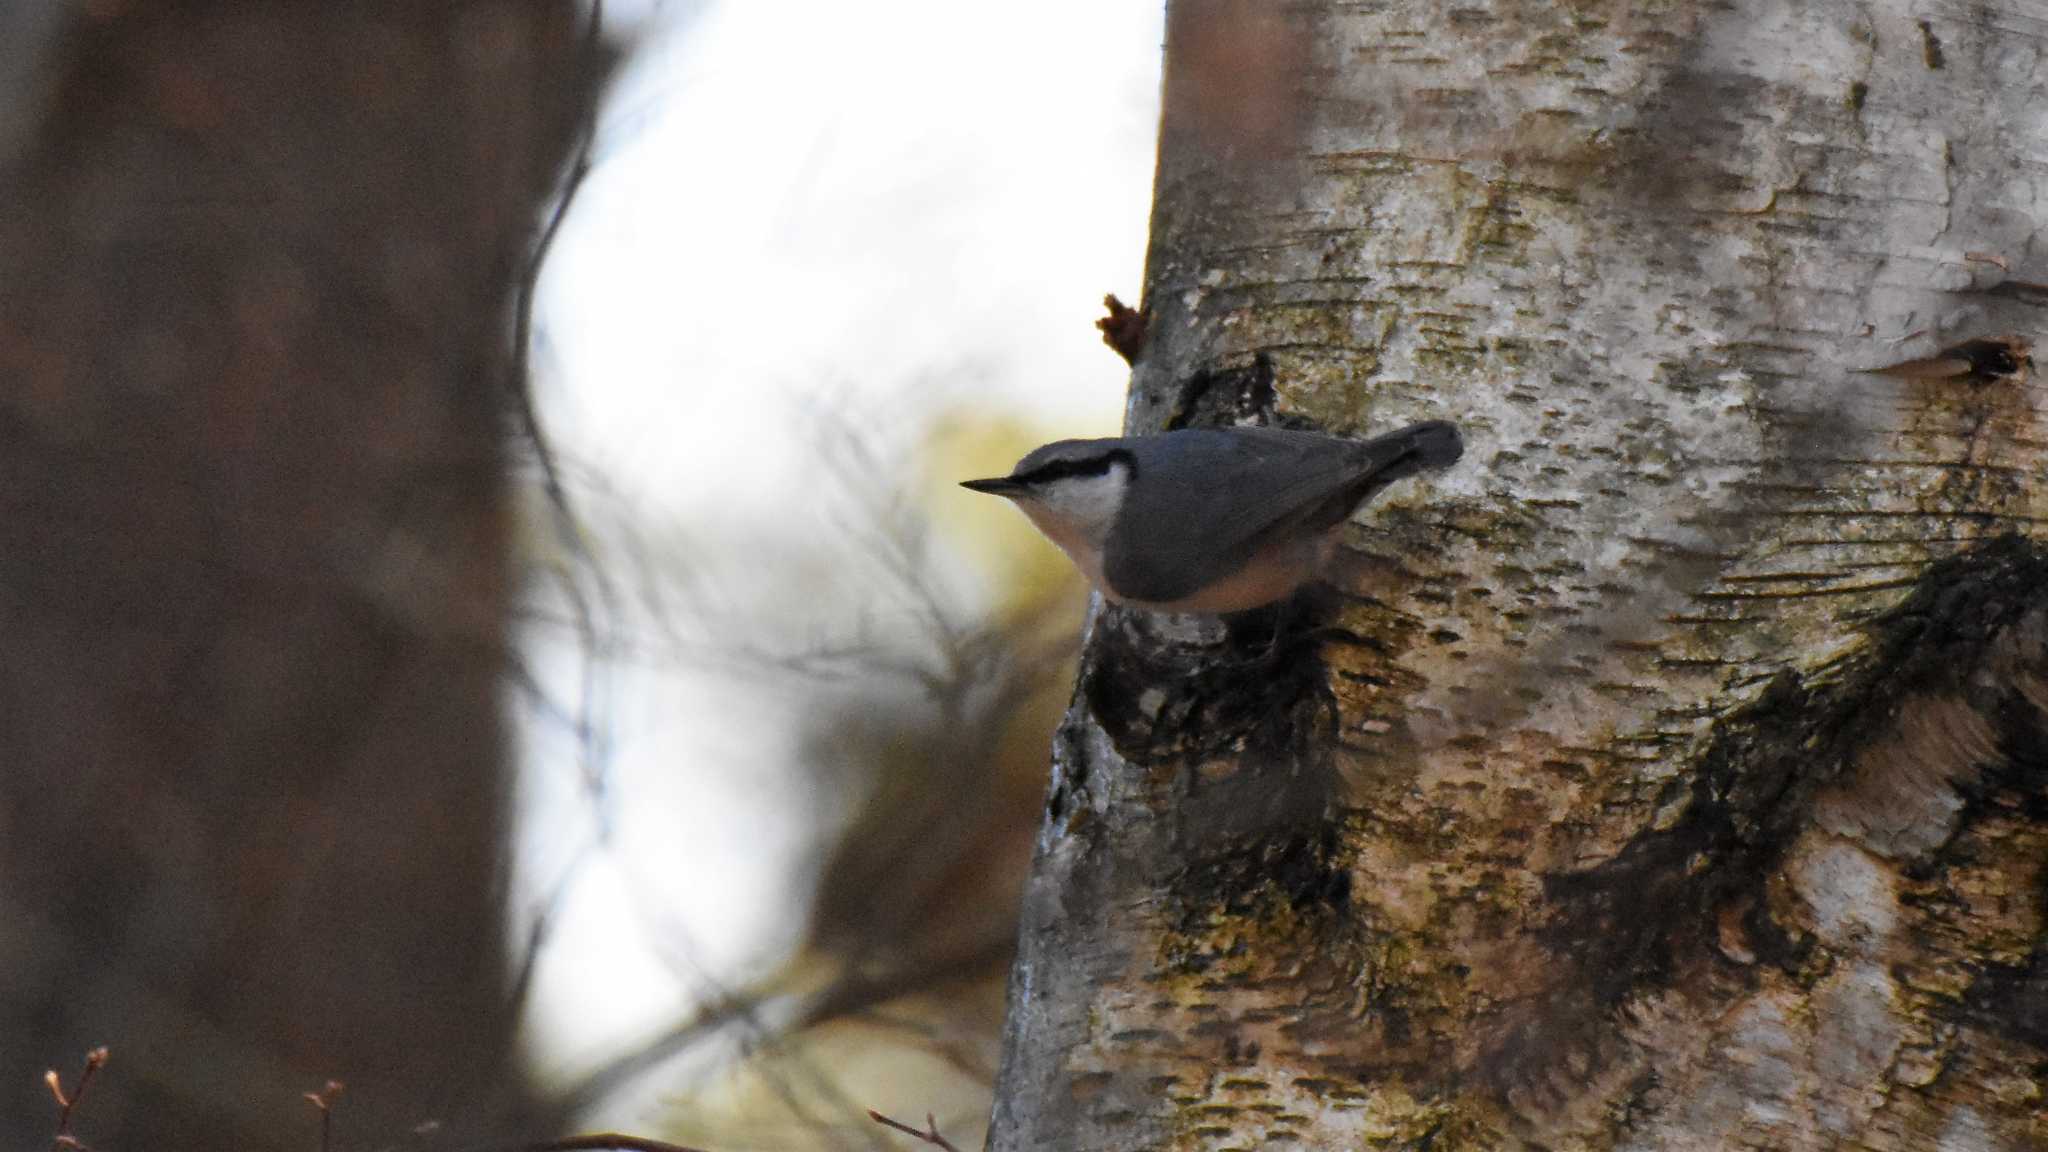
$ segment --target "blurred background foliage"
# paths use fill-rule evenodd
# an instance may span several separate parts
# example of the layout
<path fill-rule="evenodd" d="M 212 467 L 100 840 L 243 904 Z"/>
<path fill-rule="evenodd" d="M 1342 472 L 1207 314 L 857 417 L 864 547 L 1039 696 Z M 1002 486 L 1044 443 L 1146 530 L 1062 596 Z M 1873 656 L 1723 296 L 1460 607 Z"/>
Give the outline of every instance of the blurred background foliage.
<path fill-rule="evenodd" d="M 958 488 L 960 479 L 1002 473 L 1039 442 L 1115 431 L 1126 369 L 1093 329 L 1103 293 L 1140 282 L 1156 118 L 1160 5 L 1060 1 L 1025 9 L 900 0 L 876 6 L 710 4 L 650 15 L 598 122 L 592 168 L 540 286 L 535 395 L 577 518 L 568 528 L 541 491 L 525 504 L 523 849 L 512 937 L 520 945 L 545 910 L 525 1029 L 530 1062 L 550 1097 L 589 1126 L 647 1128 L 709 1148 L 898 1147 L 864 1112 L 937 1116 L 950 1139 L 972 1147 L 985 1125 L 1018 897 L 1041 812 L 1049 741 L 1070 686 L 1086 600 L 1070 565 L 1008 507 Z"/>
<path fill-rule="evenodd" d="M 660 550 L 619 544 L 574 561 L 562 556 L 543 500 L 531 501 L 524 539 L 536 542 L 541 600 L 578 563 L 642 590 L 591 643 L 564 614 L 538 611 L 540 649 L 568 630 L 570 653 L 621 653 L 602 673 L 614 693 L 714 679 L 736 686 L 758 737 L 776 748 L 774 795 L 749 797 L 795 821 L 778 868 L 773 847 L 713 862 L 713 875 L 641 876 L 637 908 L 667 908 L 662 891 L 733 882 L 755 868 L 775 871 L 778 889 L 760 913 L 761 948 L 715 970 L 691 925 L 661 913 L 641 918 L 652 947 L 681 991 L 662 1026 L 606 1046 L 573 1071 L 550 1063 L 547 1043 L 534 1056 L 568 1113 L 621 1124 L 656 1123 L 677 1140 L 721 1148 L 885 1145 L 894 1139 L 864 1119 L 866 1107 L 941 1114 L 948 1136 L 971 1138 L 984 1125 L 1020 890 L 1039 816 L 1049 738 L 1065 703 L 1086 592 L 1070 566 L 1017 516 L 987 516 L 958 490 L 957 477 L 999 473 L 1049 433 L 988 415 L 941 411 L 907 449 L 875 453 L 877 433 L 828 422 L 809 456 L 833 502 L 834 533 L 800 540 L 776 539 L 773 571 L 756 572 L 763 548 L 696 551 L 687 567 L 663 566 Z M 589 831 L 591 850 L 572 856 L 557 884 L 588 884 L 594 858 L 634 849 L 615 835 Z M 531 722 L 590 747 L 589 734 L 553 707 Z M 530 772 L 558 777 L 561 760 L 537 755 Z M 563 976 L 582 994 L 588 965 L 569 965 Z M 740 597 L 715 591 L 735 583 L 735 565 L 752 585 Z M 670 822 L 659 806 L 644 814 L 658 835 Z M 576 949 L 549 929 L 539 949 Z M 719 734 L 726 747 L 748 743 L 745 729 Z M 532 829 L 546 839 L 560 822 L 540 816 Z M 608 941 L 620 938 L 616 922 L 598 925 Z M 661 997 L 625 985 L 618 996 Z M 637 527 L 613 522 L 607 539 Z"/>

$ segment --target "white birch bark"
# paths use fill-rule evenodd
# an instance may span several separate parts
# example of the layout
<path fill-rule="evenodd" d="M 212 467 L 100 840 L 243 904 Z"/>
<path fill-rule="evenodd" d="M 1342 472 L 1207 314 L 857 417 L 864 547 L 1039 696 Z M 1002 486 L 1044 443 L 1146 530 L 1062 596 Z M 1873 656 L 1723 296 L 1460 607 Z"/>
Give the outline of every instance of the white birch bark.
<path fill-rule="evenodd" d="M 1270 665 L 1244 662 L 1264 620 L 1221 630 L 1110 609 L 1097 615 L 1074 704 L 1061 736 L 1013 984 L 994 1148 L 2048 1149 L 2048 564 L 2042 392 L 2024 357 L 2048 312 L 2048 8 L 2038 0 L 1666 0 L 1660 3 L 1178 0 L 1169 19 L 1166 106 L 1147 293 L 1153 316 L 1128 412 L 1137 433 L 1188 422 L 1277 421 L 1363 434 L 1427 416 L 1457 420 L 1469 444 L 1457 470 L 1398 490 L 1350 530 L 1361 555 L 1319 642 Z"/>

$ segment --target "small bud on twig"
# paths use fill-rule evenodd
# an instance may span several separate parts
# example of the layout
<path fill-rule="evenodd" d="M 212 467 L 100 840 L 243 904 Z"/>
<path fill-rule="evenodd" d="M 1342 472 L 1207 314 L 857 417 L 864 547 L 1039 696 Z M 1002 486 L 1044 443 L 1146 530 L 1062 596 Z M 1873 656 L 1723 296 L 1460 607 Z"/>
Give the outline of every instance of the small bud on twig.
<path fill-rule="evenodd" d="M 345 1090 L 345 1086 L 340 1080 L 328 1079 L 320 1091 L 303 1093 L 303 1098 L 319 1112 L 321 1119 L 320 1152 L 329 1152 L 331 1140 L 332 1118 L 334 1106 Z"/>
<path fill-rule="evenodd" d="M 936 1127 L 935 1118 L 932 1113 L 927 1112 L 927 1129 L 922 1131 L 893 1119 L 871 1108 L 867 1113 L 870 1119 L 885 1126 L 911 1136 L 925 1143 L 942 1149 L 946 1152 L 959 1152 L 959 1150 L 942 1136 Z"/>
<path fill-rule="evenodd" d="M 60 1108 L 57 1127 L 52 1144 L 53 1152 L 62 1152 L 67 1149 L 84 1149 L 84 1145 L 71 1134 L 71 1127 L 75 1113 L 96 1073 L 108 1063 L 109 1050 L 105 1045 L 91 1049 L 87 1054 L 83 1068 L 74 1088 L 68 1095 L 63 1089 L 59 1073 L 54 1069 L 46 1070 L 43 1080 Z"/>

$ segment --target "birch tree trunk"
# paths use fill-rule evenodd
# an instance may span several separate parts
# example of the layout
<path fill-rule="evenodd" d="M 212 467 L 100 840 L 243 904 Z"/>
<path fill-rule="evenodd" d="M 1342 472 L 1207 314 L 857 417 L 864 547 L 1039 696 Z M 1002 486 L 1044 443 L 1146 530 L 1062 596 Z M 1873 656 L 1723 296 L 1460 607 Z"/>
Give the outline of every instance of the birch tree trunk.
<path fill-rule="evenodd" d="M 2048 1143 L 2048 514 L 2042 406 L 2026 354 L 2048 304 L 2048 253 L 2034 242 L 2048 184 L 2048 12 L 2035 0 L 1492 2 L 1176 0 L 1169 21 L 1165 111 L 1148 283 L 1150 344 L 1132 380 L 1129 429 L 1261 421 L 1364 434 L 1428 416 L 1457 420 L 1469 445 L 1457 470 L 1400 488 L 1348 530 L 1361 561 L 1273 662 L 1253 652 L 1271 618 L 1214 625 L 1101 609 L 1062 732 L 1022 932 L 994 1122 L 994 1148 L 1872 1149 L 2022 1152 Z"/>

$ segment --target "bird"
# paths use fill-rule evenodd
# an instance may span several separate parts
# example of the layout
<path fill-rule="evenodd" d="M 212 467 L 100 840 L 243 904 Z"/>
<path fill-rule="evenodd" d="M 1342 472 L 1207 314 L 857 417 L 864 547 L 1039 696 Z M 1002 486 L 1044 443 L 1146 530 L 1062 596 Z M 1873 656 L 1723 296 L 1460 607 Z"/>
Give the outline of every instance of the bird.
<path fill-rule="evenodd" d="M 1188 428 L 1153 435 L 1056 441 L 1025 454 L 1008 476 L 962 481 L 963 488 L 1010 499 L 1109 601 L 1155 612 L 1214 615 L 1242 612 L 1278 602 L 1319 577 L 1335 549 L 1340 526 L 1371 497 L 1400 478 L 1449 467 L 1463 455 L 1462 437 L 1453 423 L 1433 419 L 1365 440 L 1265 427 Z"/>

